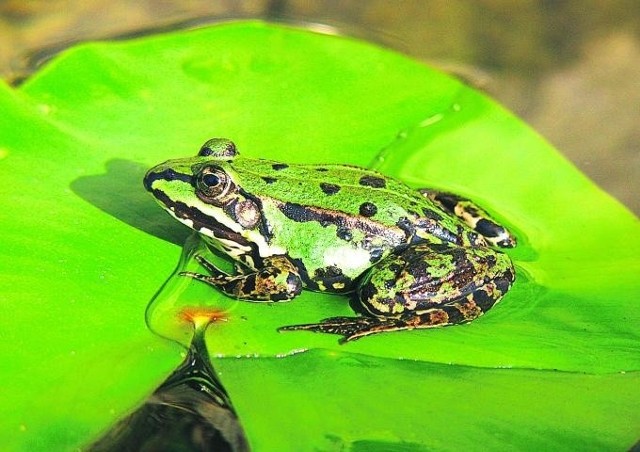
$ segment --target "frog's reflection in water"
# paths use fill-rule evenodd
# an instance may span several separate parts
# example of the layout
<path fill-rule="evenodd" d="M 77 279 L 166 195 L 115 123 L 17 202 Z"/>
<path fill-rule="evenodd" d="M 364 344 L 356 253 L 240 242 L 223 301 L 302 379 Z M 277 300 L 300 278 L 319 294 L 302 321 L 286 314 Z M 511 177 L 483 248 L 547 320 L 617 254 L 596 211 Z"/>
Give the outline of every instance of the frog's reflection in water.
<path fill-rule="evenodd" d="M 216 320 L 216 313 L 208 313 L 200 311 L 199 314 L 188 313 L 194 325 L 195 332 L 185 360 L 181 364 L 153 393 L 140 408 L 121 420 L 86 450 L 93 451 L 163 451 L 182 450 L 205 451 L 249 451 L 249 445 L 236 413 L 226 392 L 214 371 L 204 339 L 204 334 L 211 321 Z"/>

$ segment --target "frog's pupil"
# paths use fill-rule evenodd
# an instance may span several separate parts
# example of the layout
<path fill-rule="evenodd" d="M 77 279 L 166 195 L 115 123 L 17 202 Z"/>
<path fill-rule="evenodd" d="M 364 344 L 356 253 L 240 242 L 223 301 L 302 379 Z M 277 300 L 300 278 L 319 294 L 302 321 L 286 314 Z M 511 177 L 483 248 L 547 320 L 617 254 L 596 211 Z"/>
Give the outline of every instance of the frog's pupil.
<path fill-rule="evenodd" d="M 369 217 L 370 217 L 374 216 L 377 212 L 377 206 L 374 204 L 370 202 L 365 202 L 360 205 L 359 212 L 362 216 Z"/>
<path fill-rule="evenodd" d="M 217 186 L 220 182 L 220 180 L 218 176 L 214 174 L 205 174 L 202 179 L 202 182 L 208 187 L 213 187 Z"/>

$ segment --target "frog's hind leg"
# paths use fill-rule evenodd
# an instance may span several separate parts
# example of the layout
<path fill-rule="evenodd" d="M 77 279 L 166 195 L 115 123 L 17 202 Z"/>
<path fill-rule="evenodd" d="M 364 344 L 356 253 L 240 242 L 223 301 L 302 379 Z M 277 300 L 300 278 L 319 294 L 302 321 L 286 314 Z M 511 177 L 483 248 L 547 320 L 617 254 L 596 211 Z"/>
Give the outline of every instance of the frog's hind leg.
<path fill-rule="evenodd" d="M 487 247 L 475 248 L 421 244 L 407 249 L 399 254 L 389 256 L 374 266 L 361 280 L 356 291 L 362 307 L 371 315 L 356 317 L 335 317 L 326 319 L 314 324 L 287 326 L 280 330 L 302 330 L 338 334 L 344 337 L 343 342 L 382 332 L 439 327 L 469 322 L 480 316 L 500 300 L 509 289 L 515 277 L 514 270 L 510 260 L 505 254 Z"/>
<path fill-rule="evenodd" d="M 444 305 L 420 311 L 403 313 L 397 317 L 372 317 L 368 316 L 352 317 L 333 317 L 324 319 L 317 323 L 287 326 L 279 328 L 279 331 L 291 331 L 302 330 L 340 335 L 344 337 L 339 341 L 343 343 L 359 339 L 363 337 L 379 333 L 405 330 L 434 328 L 465 323 L 472 321 L 482 315 L 496 303 L 501 297 L 495 297 L 497 287 L 495 283 L 489 283 L 477 289 L 465 297 Z M 511 283 L 505 280 L 502 287 L 508 287 Z"/>
<path fill-rule="evenodd" d="M 468 301 L 460 304 L 447 305 L 420 313 L 413 313 L 393 318 L 371 317 L 367 316 L 355 317 L 333 317 L 324 319 L 317 323 L 286 326 L 279 328 L 279 331 L 290 331 L 303 330 L 324 333 L 342 335 L 341 343 L 357 340 L 363 337 L 379 333 L 405 330 L 433 328 L 468 322 L 482 315 L 483 311 L 472 302 Z"/>
<path fill-rule="evenodd" d="M 455 215 L 461 219 L 493 245 L 505 248 L 511 248 L 516 246 L 516 238 L 504 227 L 491 218 L 489 214 L 472 201 L 452 193 L 439 191 L 427 188 L 418 190 L 421 194 L 439 205 L 445 210 Z"/>

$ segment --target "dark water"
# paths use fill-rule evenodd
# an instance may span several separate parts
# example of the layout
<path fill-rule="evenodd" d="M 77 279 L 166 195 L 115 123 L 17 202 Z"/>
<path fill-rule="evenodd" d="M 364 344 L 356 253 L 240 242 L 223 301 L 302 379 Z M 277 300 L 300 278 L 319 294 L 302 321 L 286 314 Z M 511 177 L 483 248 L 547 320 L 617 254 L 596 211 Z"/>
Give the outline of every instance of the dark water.
<path fill-rule="evenodd" d="M 211 362 L 204 338 L 205 332 L 215 313 L 208 320 L 194 320 L 194 335 L 186 357 L 179 367 L 160 385 L 142 405 L 129 415 L 122 419 L 98 440 L 86 449 L 91 451 L 250 451 L 246 436 L 227 393 L 218 378 Z"/>

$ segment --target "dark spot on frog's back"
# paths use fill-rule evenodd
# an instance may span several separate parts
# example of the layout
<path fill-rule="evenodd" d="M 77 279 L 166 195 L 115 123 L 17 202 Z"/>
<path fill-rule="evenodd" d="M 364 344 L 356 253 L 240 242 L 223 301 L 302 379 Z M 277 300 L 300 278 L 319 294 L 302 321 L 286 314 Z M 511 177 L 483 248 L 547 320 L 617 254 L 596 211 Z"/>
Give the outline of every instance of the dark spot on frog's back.
<path fill-rule="evenodd" d="M 368 175 L 366 176 L 362 176 L 359 181 L 359 185 L 366 186 L 374 188 L 385 188 L 386 186 L 386 182 L 384 178 L 373 176 Z"/>
<path fill-rule="evenodd" d="M 324 183 L 320 183 L 320 187 L 323 192 L 328 195 L 333 195 L 339 192 L 341 188 L 339 185 L 328 183 L 326 183 L 322 182 Z"/>
<path fill-rule="evenodd" d="M 272 165 L 272 169 L 278 171 L 288 168 L 288 165 L 283 163 L 276 163 Z"/>
<path fill-rule="evenodd" d="M 327 172 L 328 170 L 328 169 L 323 167 L 320 167 L 316 168 L 316 171 L 321 172 Z"/>
<path fill-rule="evenodd" d="M 268 184 L 272 184 L 276 182 L 277 180 L 276 178 L 270 177 L 266 177 L 266 176 L 261 178 Z"/>
<path fill-rule="evenodd" d="M 374 204 L 370 202 L 365 202 L 360 205 L 359 211 L 360 215 L 364 216 L 365 217 L 370 217 L 374 216 L 377 212 L 377 206 Z"/>

